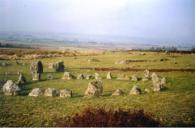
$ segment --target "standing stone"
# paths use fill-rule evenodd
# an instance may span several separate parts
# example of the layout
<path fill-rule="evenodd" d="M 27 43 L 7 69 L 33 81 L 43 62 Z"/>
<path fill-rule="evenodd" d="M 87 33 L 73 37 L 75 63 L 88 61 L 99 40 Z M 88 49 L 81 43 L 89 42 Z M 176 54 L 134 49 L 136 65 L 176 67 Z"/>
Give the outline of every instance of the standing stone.
<path fill-rule="evenodd" d="M 136 75 L 132 75 L 131 78 L 132 81 L 138 81 L 138 79 Z"/>
<path fill-rule="evenodd" d="M 68 89 L 62 89 L 64 90 L 60 90 L 60 97 L 72 97 L 72 91 Z"/>
<path fill-rule="evenodd" d="M 153 91 L 161 91 L 161 89 L 165 88 L 166 84 L 166 78 L 162 78 L 162 79 L 155 73 L 153 73 L 152 76 L 153 87 Z"/>
<path fill-rule="evenodd" d="M 150 93 L 150 90 L 147 88 L 146 88 L 143 90 L 147 93 Z"/>
<path fill-rule="evenodd" d="M 47 96 L 54 97 L 59 95 L 59 92 L 54 88 L 47 88 L 44 93 L 44 96 Z"/>
<path fill-rule="evenodd" d="M 20 89 L 16 83 L 15 83 L 11 80 L 7 80 L 7 81 L 3 86 L 3 91 L 5 95 L 11 95 L 14 96 L 19 94 L 17 93 L 21 90 Z"/>
<path fill-rule="evenodd" d="M 129 94 L 132 95 L 137 95 L 141 94 L 141 89 L 136 85 L 134 85 Z"/>
<path fill-rule="evenodd" d="M 145 81 L 149 80 L 150 78 L 150 74 L 149 70 L 146 69 L 144 72 L 144 76 L 142 80 Z"/>
<path fill-rule="evenodd" d="M 119 74 L 117 77 L 117 80 L 129 80 L 129 77 L 127 75 L 123 74 Z"/>
<path fill-rule="evenodd" d="M 24 84 L 26 81 L 26 79 L 22 73 L 20 73 L 17 83 L 17 84 L 21 85 L 19 84 Z"/>
<path fill-rule="evenodd" d="M 108 72 L 106 78 L 108 79 L 112 79 L 112 75 L 111 72 Z"/>
<path fill-rule="evenodd" d="M 32 96 L 34 96 L 35 97 L 43 95 L 43 90 L 39 88 L 35 88 L 27 95 Z"/>
<path fill-rule="evenodd" d="M 124 92 L 120 89 L 115 90 L 112 94 L 112 96 L 119 96 L 124 94 Z"/>
<path fill-rule="evenodd" d="M 32 76 L 32 80 L 40 80 L 41 79 L 41 75 L 43 72 L 43 65 L 41 61 L 37 61 L 39 62 L 35 62 L 31 63 L 30 68 Z"/>
<path fill-rule="evenodd" d="M 91 75 L 86 75 L 86 78 L 87 80 L 95 78 Z"/>
<path fill-rule="evenodd" d="M 102 95 L 103 91 L 103 85 L 102 81 L 93 81 L 89 83 L 88 86 L 87 90 L 85 92 L 85 96 L 98 96 Z"/>
<path fill-rule="evenodd" d="M 77 77 L 77 79 L 85 79 L 85 76 L 83 74 L 79 74 Z"/>
<path fill-rule="evenodd" d="M 64 72 L 62 79 L 67 80 L 75 79 L 76 77 L 72 74 L 69 72 Z"/>
<path fill-rule="evenodd" d="M 64 62 L 62 61 L 58 61 L 60 62 L 57 62 L 53 64 L 52 65 L 52 69 L 53 69 L 57 72 L 64 72 L 64 67 L 65 69 Z"/>
<path fill-rule="evenodd" d="M 101 77 L 99 73 L 95 73 L 95 79 L 97 80 L 101 80 Z"/>

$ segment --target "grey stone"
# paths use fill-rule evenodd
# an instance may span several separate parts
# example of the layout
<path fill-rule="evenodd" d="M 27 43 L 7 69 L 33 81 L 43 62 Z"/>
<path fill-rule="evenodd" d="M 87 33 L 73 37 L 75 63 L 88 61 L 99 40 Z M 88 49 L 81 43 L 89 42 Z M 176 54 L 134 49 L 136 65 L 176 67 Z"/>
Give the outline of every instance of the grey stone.
<path fill-rule="evenodd" d="M 72 91 L 68 89 L 62 89 L 64 90 L 60 90 L 60 97 L 72 97 Z"/>
<path fill-rule="evenodd" d="M 95 78 L 93 76 L 88 74 L 87 76 L 86 74 L 86 78 L 87 80 Z"/>
<path fill-rule="evenodd" d="M 113 78 L 111 72 L 108 72 L 106 78 L 108 79 L 112 79 Z"/>
<path fill-rule="evenodd" d="M 44 96 L 47 96 L 54 97 L 59 95 L 59 91 L 54 88 L 47 88 L 44 92 Z"/>
<path fill-rule="evenodd" d="M 129 77 L 127 75 L 123 74 L 119 74 L 118 76 L 117 74 L 117 80 L 129 80 Z"/>
<path fill-rule="evenodd" d="M 132 81 L 138 81 L 138 79 L 136 75 L 132 75 L 131 78 Z"/>
<path fill-rule="evenodd" d="M 67 80 L 76 79 L 76 77 L 72 74 L 69 72 L 64 72 L 62 79 Z"/>
<path fill-rule="evenodd" d="M 77 79 L 85 79 L 85 76 L 83 74 L 79 74 L 77 77 Z"/>
<path fill-rule="evenodd" d="M 101 80 L 102 79 L 99 73 L 95 73 L 95 75 L 94 75 L 96 80 Z"/>
<path fill-rule="evenodd" d="M 22 73 L 20 73 L 17 83 L 17 84 L 21 85 L 19 84 L 24 84 L 26 81 L 26 79 Z"/>
<path fill-rule="evenodd" d="M 132 95 L 137 95 L 141 94 L 141 89 L 136 85 L 134 85 L 129 94 Z"/>
<path fill-rule="evenodd" d="M 38 96 L 42 96 L 43 94 L 43 90 L 39 88 L 33 88 L 35 89 L 31 89 L 33 90 L 27 95 L 37 97 Z"/>
<path fill-rule="evenodd" d="M 7 81 L 3 86 L 3 91 L 5 95 L 12 95 L 13 96 L 18 95 L 19 91 L 21 90 L 16 83 L 15 83 L 11 80 L 7 80 Z"/>
<path fill-rule="evenodd" d="M 102 81 L 93 81 L 89 83 L 88 86 L 88 87 L 85 92 L 85 96 L 101 96 L 103 92 L 103 85 Z"/>
<path fill-rule="evenodd" d="M 120 89 L 115 90 L 112 94 L 112 96 L 119 96 L 124 94 L 124 92 Z"/>

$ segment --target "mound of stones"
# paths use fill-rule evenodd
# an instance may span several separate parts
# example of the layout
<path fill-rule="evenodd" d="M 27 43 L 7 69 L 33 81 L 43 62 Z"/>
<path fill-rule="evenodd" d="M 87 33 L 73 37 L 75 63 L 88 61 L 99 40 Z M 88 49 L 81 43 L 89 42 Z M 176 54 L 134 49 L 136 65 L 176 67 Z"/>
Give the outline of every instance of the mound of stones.
<path fill-rule="evenodd" d="M 64 90 L 60 90 L 60 97 L 72 97 L 72 91 L 68 89 L 62 89 Z"/>
<path fill-rule="evenodd" d="M 43 94 L 43 90 L 39 88 L 34 88 L 29 94 L 29 96 L 37 97 L 38 96 L 42 96 Z"/>
<path fill-rule="evenodd" d="M 120 89 L 115 90 L 112 94 L 112 96 L 119 96 L 124 94 L 124 92 Z"/>
<path fill-rule="evenodd" d="M 32 80 L 36 81 L 41 79 L 41 75 L 43 72 L 43 65 L 41 61 L 39 61 L 31 63 L 30 68 L 32 76 Z"/>
<path fill-rule="evenodd" d="M 72 74 L 69 72 L 64 72 L 62 79 L 64 80 L 68 80 L 75 79 L 77 78 Z"/>
<path fill-rule="evenodd" d="M 59 61 L 59 62 L 49 64 L 49 69 L 52 69 L 57 72 L 64 72 L 64 67 L 65 69 L 64 62 L 63 61 Z"/>
<path fill-rule="evenodd" d="M 85 92 L 85 96 L 101 96 L 103 92 L 103 85 L 102 81 L 98 81 L 100 80 L 96 81 L 93 81 L 88 84 L 88 87 Z"/>
<path fill-rule="evenodd" d="M 7 80 L 7 81 L 3 86 L 3 91 L 5 95 L 9 95 L 13 96 L 18 95 L 19 91 L 21 90 L 16 83 L 11 80 Z"/>
<path fill-rule="evenodd" d="M 141 94 L 141 89 L 137 86 L 139 85 L 134 85 L 129 94 L 132 95 L 137 95 Z"/>

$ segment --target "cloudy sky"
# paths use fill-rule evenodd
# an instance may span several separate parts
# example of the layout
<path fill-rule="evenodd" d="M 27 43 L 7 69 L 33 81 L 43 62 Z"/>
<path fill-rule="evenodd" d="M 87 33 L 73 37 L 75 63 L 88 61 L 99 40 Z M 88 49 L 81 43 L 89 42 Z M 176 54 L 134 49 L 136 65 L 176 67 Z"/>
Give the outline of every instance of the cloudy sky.
<path fill-rule="evenodd" d="M 0 32 L 39 32 L 46 33 L 44 32 L 57 33 L 71 33 L 86 34 L 105 35 L 109 35 L 133 37 L 137 37 L 155 40 L 156 41 L 167 41 L 187 43 L 191 44 L 195 43 L 195 0 L 0 0 Z"/>

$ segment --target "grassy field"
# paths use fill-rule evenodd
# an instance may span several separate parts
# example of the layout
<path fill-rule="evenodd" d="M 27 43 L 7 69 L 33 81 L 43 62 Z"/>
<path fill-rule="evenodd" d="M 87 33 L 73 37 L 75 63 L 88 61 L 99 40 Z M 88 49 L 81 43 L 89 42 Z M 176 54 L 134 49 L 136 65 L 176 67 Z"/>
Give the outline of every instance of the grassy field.
<path fill-rule="evenodd" d="M 141 52 L 106 52 L 99 55 L 80 56 L 48 58 L 39 59 L 44 63 L 44 73 L 40 82 L 31 81 L 31 76 L 29 67 L 30 63 L 37 60 L 19 60 L 17 61 L 23 64 L 17 65 L 15 60 L 0 60 L 1 64 L 3 62 L 9 63 L 9 65 L 4 67 L 0 65 L 0 80 L 6 80 L 8 79 L 17 80 L 18 76 L 17 72 L 22 72 L 27 78 L 28 82 L 20 88 L 22 88 L 20 96 L 4 96 L 1 90 L 0 95 L 0 126 L 52 126 L 56 124 L 52 123 L 54 119 L 74 114 L 89 106 L 96 107 L 101 107 L 117 109 L 119 108 L 137 110 L 142 109 L 147 112 L 151 113 L 162 122 L 163 125 L 168 126 L 176 126 L 195 125 L 195 72 L 158 72 L 159 75 L 167 78 L 167 89 L 160 92 L 143 93 L 142 95 L 136 96 L 128 95 L 129 92 L 134 84 L 138 84 L 143 91 L 146 88 L 151 88 L 153 82 L 149 81 L 140 81 L 134 82 L 130 80 L 126 81 L 116 80 L 117 74 L 127 74 L 129 77 L 134 74 L 140 77 L 143 77 L 143 71 L 135 72 L 128 71 L 126 72 L 118 70 L 112 72 L 114 79 L 110 80 L 105 79 L 107 71 L 95 71 L 93 68 L 125 68 L 148 69 L 195 69 L 195 54 L 181 54 L 175 53 L 170 55 L 163 53 L 146 52 L 144 56 Z M 65 70 L 69 71 L 75 75 L 82 73 L 85 74 L 93 74 L 97 72 L 103 77 L 104 91 L 103 96 L 96 98 L 87 98 L 83 96 L 88 84 L 91 80 L 71 80 L 65 81 L 61 79 L 63 73 L 57 73 L 50 69 L 48 69 L 48 64 L 61 60 L 64 61 L 65 66 Z M 73 98 L 45 97 L 31 97 L 27 96 L 30 91 L 37 87 L 45 89 L 49 87 L 53 87 L 59 89 L 67 88 L 73 91 Z M 146 60 L 143 62 L 132 62 L 128 64 L 115 64 L 115 62 L 121 60 Z M 127 93 L 123 96 L 111 96 L 112 92 L 119 88 Z M 49 73 L 53 74 L 54 78 L 53 80 L 47 80 L 46 76 Z M 96 59 L 100 62 L 89 62 L 88 59 Z M 91 68 L 93 69 L 81 69 L 79 68 Z M 166 59 L 166 61 L 159 61 L 162 59 Z M 9 75 L 5 76 L 6 71 Z"/>

